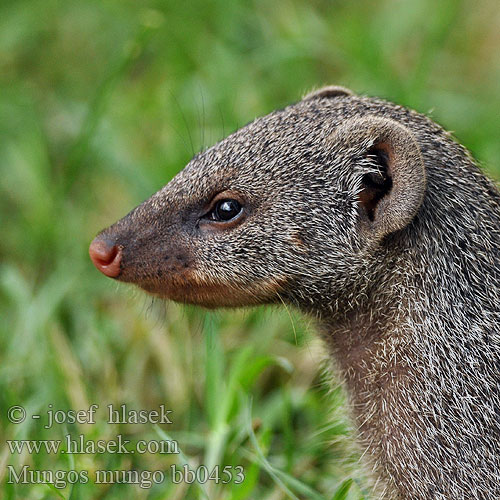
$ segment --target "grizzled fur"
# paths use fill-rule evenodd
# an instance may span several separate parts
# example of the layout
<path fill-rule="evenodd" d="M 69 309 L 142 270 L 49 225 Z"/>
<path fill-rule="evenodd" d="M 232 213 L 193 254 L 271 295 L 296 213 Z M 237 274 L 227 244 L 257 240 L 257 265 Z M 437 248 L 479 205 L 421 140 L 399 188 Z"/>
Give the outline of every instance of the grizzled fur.
<path fill-rule="evenodd" d="M 385 101 L 355 96 L 343 88 L 331 87 L 310 94 L 300 102 L 252 122 L 196 157 L 165 187 L 99 236 L 122 251 L 119 280 L 136 283 L 146 290 L 169 299 L 211 307 L 286 302 L 316 316 L 324 338 L 349 394 L 362 443 L 384 497 L 407 499 L 500 499 L 500 194 L 482 174 L 465 149 L 429 118 Z M 226 224 L 205 218 L 217 199 L 237 199 L 244 209 L 240 217 Z"/>

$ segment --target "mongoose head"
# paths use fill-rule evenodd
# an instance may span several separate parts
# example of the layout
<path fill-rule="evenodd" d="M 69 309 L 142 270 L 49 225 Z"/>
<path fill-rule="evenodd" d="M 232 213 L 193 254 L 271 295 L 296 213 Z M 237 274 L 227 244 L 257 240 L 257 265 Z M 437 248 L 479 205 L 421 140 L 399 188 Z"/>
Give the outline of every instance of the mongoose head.
<path fill-rule="evenodd" d="M 327 87 L 308 95 L 300 102 L 256 120 L 192 159 L 186 167 L 162 189 L 96 237 L 90 247 L 90 255 L 97 268 L 106 275 L 121 281 L 134 283 L 150 293 L 176 301 L 209 307 L 250 305 L 286 301 L 308 308 L 320 296 L 336 300 L 352 291 L 361 277 L 369 274 L 370 258 L 375 259 L 387 235 L 405 230 L 411 223 L 423 200 L 425 188 L 425 171 L 419 147 L 409 128 L 379 113 L 374 115 L 366 105 L 367 99 L 357 97 L 341 87 Z"/>

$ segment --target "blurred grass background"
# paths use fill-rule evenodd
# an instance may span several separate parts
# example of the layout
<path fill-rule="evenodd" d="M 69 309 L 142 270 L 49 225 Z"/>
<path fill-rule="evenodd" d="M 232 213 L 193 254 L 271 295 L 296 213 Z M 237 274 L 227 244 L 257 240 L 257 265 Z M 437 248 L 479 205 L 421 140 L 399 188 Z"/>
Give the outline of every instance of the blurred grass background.
<path fill-rule="evenodd" d="M 87 247 L 93 236 L 164 185 L 198 151 L 260 115 L 299 99 L 304 92 L 323 84 L 343 84 L 358 93 L 381 96 L 429 114 L 463 142 L 493 177 L 500 178 L 499 106 L 500 102 L 500 13 L 497 0 L 335 1 L 318 0 L 177 2 L 162 0 L 2 0 L 0 7 L 0 341 L 0 499 L 121 499 L 351 499 L 370 498 L 343 409 L 344 399 L 338 386 L 331 392 L 322 368 L 322 352 L 309 321 L 292 311 L 265 309 L 208 313 L 197 309 L 159 303 L 99 275 L 88 260 Z M 184 460 L 172 455 L 9 455 L 5 439 L 61 439 L 66 432 L 92 439 L 111 439 L 120 432 L 130 439 L 161 439 L 165 432 L 177 441 L 190 465 L 244 465 L 247 478 L 243 484 L 192 486 L 167 482 L 146 490 L 133 485 L 78 485 L 57 491 L 45 485 L 14 485 L 6 483 L 5 464 L 43 469 L 112 469 L 163 470 Z M 77 409 L 126 403 L 130 409 L 156 409 L 161 403 L 174 410 L 172 426 L 107 425 L 103 417 L 93 426 L 71 425 L 47 430 L 31 418 L 16 426 L 7 421 L 6 408 L 21 403 L 30 414 L 46 412 L 49 402 L 56 409 Z"/>

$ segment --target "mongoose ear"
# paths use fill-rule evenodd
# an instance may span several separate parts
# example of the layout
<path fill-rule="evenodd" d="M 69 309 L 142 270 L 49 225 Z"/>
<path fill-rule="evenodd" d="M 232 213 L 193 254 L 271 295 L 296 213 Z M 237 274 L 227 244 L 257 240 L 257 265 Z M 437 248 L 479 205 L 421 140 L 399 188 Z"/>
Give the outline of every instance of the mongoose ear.
<path fill-rule="evenodd" d="M 358 195 L 365 223 L 377 240 L 390 233 L 402 229 L 410 223 L 422 204 L 426 187 L 425 168 L 419 145 L 410 130 L 392 119 L 372 116 L 349 119 L 341 125 L 334 134 L 334 143 L 344 151 L 354 155 L 361 169 L 361 189 Z"/>
<path fill-rule="evenodd" d="M 308 93 L 304 96 L 302 100 L 307 100 L 323 98 L 331 98 L 339 96 L 349 96 L 354 95 L 352 91 L 344 87 L 340 86 L 327 86 L 320 89 L 315 90 Z"/>

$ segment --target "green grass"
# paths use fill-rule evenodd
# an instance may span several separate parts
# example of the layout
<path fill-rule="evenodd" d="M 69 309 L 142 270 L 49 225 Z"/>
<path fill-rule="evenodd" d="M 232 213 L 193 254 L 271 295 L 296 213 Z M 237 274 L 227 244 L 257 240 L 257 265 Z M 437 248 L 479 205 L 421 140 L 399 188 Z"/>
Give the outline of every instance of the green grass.
<path fill-rule="evenodd" d="M 5 0 L 0 4 L 0 492 L 0 499 L 182 499 L 249 500 L 369 498 L 345 413 L 342 389 L 331 387 L 322 368 L 323 352 L 308 318 L 279 308 L 211 313 L 156 301 L 100 276 L 88 260 L 87 247 L 94 234 L 120 217 L 167 182 L 198 151 L 256 117 L 298 99 L 307 90 L 326 83 L 344 84 L 357 92 L 384 97 L 429 114 L 463 141 L 491 175 L 500 178 L 499 107 L 500 53 L 498 35 L 500 20 L 496 0 L 379 2 L 225 0 L 180 2 L 157 1 Z M 13 485 L 6 482 L 6 463 L 38 469 L 83 470 L 168 470 L 172 464 L 245 466 L 246 480 L 241 484 L 213 485 L 159 484 L 148 489 L 130 485 L 77 484 L 58 490 L 45 485 Z M 121 433 L 130 441 L 175 438 L 183 452 L 179 455 L 129 455 L 9 454 L 6 439 L 60 439 L 66 434 L 108 440 Z M 46 412 L 49 403 L 56 409 L 83 409 L 94 403 L 100 406 L 96 424 L 60 424 L 49 430 L 32 418 L 16 426 L 7 420 L 8 407 L 24 405 L 29 415 Z M 106 405 L 126 403 L 129 409 L 156 409 L 161 403 L 173 410 L 172 425 L 109 425 L 103 416 Z"/>

